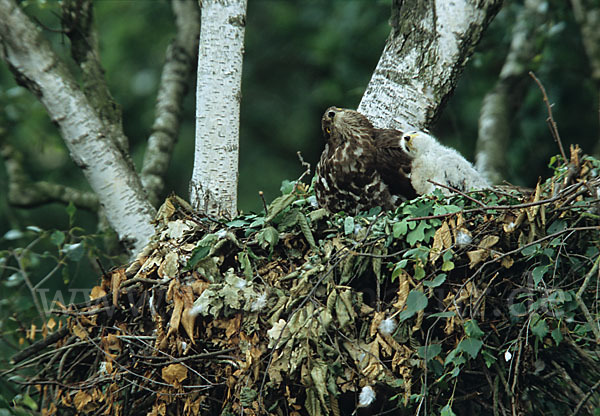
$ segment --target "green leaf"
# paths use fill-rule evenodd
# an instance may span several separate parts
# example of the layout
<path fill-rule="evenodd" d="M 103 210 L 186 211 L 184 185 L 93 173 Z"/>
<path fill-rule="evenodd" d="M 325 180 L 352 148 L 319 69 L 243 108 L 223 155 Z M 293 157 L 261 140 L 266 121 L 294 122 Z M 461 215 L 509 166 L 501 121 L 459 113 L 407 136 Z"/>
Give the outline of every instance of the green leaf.
<path fill-rule="evenodd" d="M 413 277 L 418 280 L 420 280 L 424 278 L 426 274 L 424 269 L 421 265 L 417 264 L 415 264 L 414 271 L 414 275 Z"/>
<path fill-rule="evenodd" d="M 188 262 L 186 267 L 187 269 L 191 269 L 195 267 L 200 261 L 207 257 L 212 247 L 208 246 L 199 246 L 201 247 L 197 247 L 192 251 L 191 256 Z"/>
<path fill-rule="evenodd" d="M 397 263 L 392 273 L 391 280 L 394 281 L 404 270 L 408 261 L 409 260 L 402 260 Z"/>
<path fill-rule="evenodd" d="M 479 327 L 476 320 L 472 319 L 471 320 L 467 320 L 464 324 L 465 332 L 468 337 L 479 339 L 480 338 L 484 335 L 484 333 Z"/>
<path fill-rule="evenodd" d="M 437 287 L 441 285 L 445 282 L 447 275 L 443 273 L 437 276 L 431 281 L 424 281 L 423 283 L 426 287 L 430 287 L 432 288 Z"/>
<path fill-rule="evenodd" d="M 71 225 L 74 221 L 74 217 L 77 210 L 77 209 L 73 202 L 71 201 L 70 201 L 66 208 L 66 213 L 68 214 L 70 223 Z"/>
<path fill-rule="evenodd" d="M 269 226 L 260 231 L 257 235 L 257 239 L 260 246 L 265 250 L 268 246 L 272 250 L 275 246 L 279 240 L 279 234 L 277 230 L 273 227 Z"/>
<path fill-rule="evenodd" d="M 425 309 L 428 303 L 427 297 L 422 292 L 412 289 L 407 297 L 406 304 L 406 309 L 402 312 L 400 314 L 399 318 L 401 322 L 407 320 L 418 312 Z"/>
<path fill-rule="evenodd" d="M 551 335 L 556 344 L 557 345 L 559 345 L 561 341 L 562 343 L 563 337 L 559 327 L 556 327 L 551 333 Z"/>
<path fill-rule="evenodd" d="M 476 358 L 483 345 L 483 341 L 473 338 L 465 338 L 459 343 L 458 348 L 462 351 L 466 352 L 468 354 L 474 359 Z"/>
<path fill-rule="evenodd" d="M 455 265 L 452 261 L 444 261 L 441 267 L 441 270 L 444 271 L 450 271 L 454 269 Z"/>
<path fill-rule="evenodd" d="M 65 233 L 57 230 L 50 234 L 50 240 L 55 246 L 60 247 L 65 241 Z"/>
<path fill-rule="evenodd" d="M 533 269 L 532 274 L 533 279 L 535 287 L 537 287 L 537 286 L 542 279 L 549 267 L 549 265 L 544 265 L 546 266 L 538 266 Z"/>
<path fill-rule="evenodd" d="M 282 181 L 280 188 L 281 193 L 284 195 L 289 194 L 293 191 L 296 184 L 296 181 L 290 181 L 286 179 Z"/>
<path fill-rule="evenodd" d="M 418 347 L 417 352 L 420 357 L 424 359 L 427 358 L 427 362 L 439 355 L 442 349 L 441 344 L 430 344 L 430 345 Z"/>
<path fill-rule="evenodd" d="M 239 227 L 243 227 L 248 225 L 248 221 L 241 219 L 236 219 L 226 223 L 227 227 L 232 227 L 230 228 Z"/>
<path fill-rule="evenodd" d="M 275 199 L 268 207 L 268 214 L 265 219 L 265 222 L 270 222 L 280 213 L 291 204 L 296 199 L 296 195 L 292 193 L 292 194 L 283 195 Z"/>
<path fill-rule="evenodd" d="M 539 250 L 541 244 L 537 243 L 524 248 L 521 250 L 521 254 L 526 257 L 535 255 L 538 250 Z"/>
<path fill-rule="evenodd" d="M 535 314 L 532 318 L 533 325 L 531 327 L 531 332 L 541 340 L 548 334 L 549 330 L 548 324 L 546 322 L 544 318 L 539 317 L 539 315 Z"/>
<path fill-rule="evenodd" d="M 490 352 L 486 349 L 483 349 L 482 351 L 482 355 L 487 368 L 490 368 L 497 360 L 495 356 Z"/>
<path fill-rule="evenodd" d="M 354 233 L 354 218 L 350 216 L 349 216 L 345 218 L 344 223 L 344 231 L 345 235 L 349 235 Z"/>
<path fill-rule="evenodd" d="M 425 221 L 420 221 L 417 227 L 412 231 L 407 234 L 406 241 L 412 246 L 421 241 L 425 240 L 425 235 L 424 233 L 426 229 L 430 228 L 430 225 Z"/>
<path fill-rule="evenodd" d="M 445 405 L 441 410 L 440 416 L 456 416 L 451 407 L 450 403 L 449 403 Z"/>
<path fill-rule="evenodd" d="M 408 230 L 408 223 L 405 219 L 401 221 L 393 224 L 392 230 L 393 236 L 394 238 L 398 238 L 406 234 Z"/>
<path fill-rule="evenodd" d="M 568 227 L 566 221 L 559 219 L 550 224 L 550 225 L 547 230 L 547 234 L 553 234 L 564 230 Z"/>

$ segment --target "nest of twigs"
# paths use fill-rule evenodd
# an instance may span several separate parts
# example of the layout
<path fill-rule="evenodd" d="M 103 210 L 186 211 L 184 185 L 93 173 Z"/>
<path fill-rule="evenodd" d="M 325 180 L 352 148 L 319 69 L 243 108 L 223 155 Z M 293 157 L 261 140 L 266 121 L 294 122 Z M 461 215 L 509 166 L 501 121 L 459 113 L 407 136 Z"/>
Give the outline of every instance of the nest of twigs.
<path fill-rule="evenodd" d="M 132 264 L 106 274 L 87 304 L 71 305 L 56 312 L 63 317 L 61 328 L 13 358 L 13 373 L 30 374 L 24 382 L 45 414 L 123 415 L 240 414 L 254 415 L 429 414 L 592 414 L 600 404 L 600 368 L 598 316 L 599 189 L 598 160 L 580 157 L 575 148 L 569 163 L 555 168 L 556 175 L 525 194 L 509 187 L 447 198 L 435 194 L 404 203 L 394 212 L 373 211 L 354 217 L 327 214 L 313 206 L 314 198 L 302 183 L 295 183 L 261 215 L 245 215 L 227 223 L 195 215 L 180 198 L 170 196 L 159 212 L 155 239 Z"/>

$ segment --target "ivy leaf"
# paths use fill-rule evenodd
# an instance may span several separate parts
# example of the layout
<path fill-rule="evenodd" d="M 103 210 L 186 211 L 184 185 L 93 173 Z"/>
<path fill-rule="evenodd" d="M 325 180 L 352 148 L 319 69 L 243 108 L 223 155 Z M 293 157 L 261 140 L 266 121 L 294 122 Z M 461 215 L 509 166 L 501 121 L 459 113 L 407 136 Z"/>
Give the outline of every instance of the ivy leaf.
<path fill-rule="evenodd" d="M 424 359 L 427 358 L 427 362 L 438 356 L 442 349 L 441 344 L 430 344 L 430 345 L 418 347 L 417 352 L 420 357 Z"/>
<path fill-rule="evenodd" d="M 430 287 L 432 288 L 437 287 L 441 285 L 445 282 L 447 274 L 442 273 L 437 276 L 431 281 L 424 281 L 423 283 L 426 287 Z"/>
<path fill-rule="evenodd" d="M 407 297 L 406 304 L 406 309 L 400 314 L 399 318 L 401 322 L 407 320 L 418 312 L 425 309 L 428 303 L 428 299 L 422 292 L 415 290 L 411 290 Z"/>
<path fill-rule="evenodd" d="M 532 274 L 533 279 L 535 287 L 537 287 L 537 286 L 542 279 L 549 267 L 549 265 L 544 265 L 546 266 L 538 266 L 533 269 Z"/>
<path fill-rule="evenodd" d="M 424 233 L 427 228 L 430 228 L 430 225 L 425 221 L 421 221 L 418 225 L 413 231 L 409 232 L 406 238 L 406 241 L 412 246 L 413 246 L 418 242 L 422 241 L 426 238 Z"/>
<path fill-rule="evenodd" d="M 465 338 L 459 343 L 458 348 L 462 351 L 466 352 L 468 354 L 474 359 L 476 358 L 483 345 L 483 341 L 473 338 Z"/>
<path fill-rule="evenodd" d="M 551 335 L 556 344 L 557 345 L 559 345 L 561 341 L 562 343 L 563 337 L 559 327 L 556 327 L 551 333 Z"/>
<path fill-rule="evenodd" d="M 189 270 L 189 269 L 193 269 L 200 261 L 207 257 L 210 251 L 211 247 L 209 246 L 202 246 L 195 248 L 192 252 L 190 259 L 188 261 L 186 268 Z"/>
<path fill-rule="evenodd" d="M 476 320 L 472 319 L 470 320 L 469 320 L 464 323 L 465 333 L 466 333 L 468 337 L 477 339 L 481 338 L 484 334 L 484 333 L 479 327 Z"/>
<path fill-rule="evenodd" d="M 405 219 L 401 221 L 393 224 L 392 233 L 393 231 L 393 236 L 394 238 L 398 238 L 406 234 L 408 230 L 408 223 Z"/>
<path fill-rule="evenodd" d="M 548 334 L 549 330 L 548 324 L 546 322 L 544 318 L 539 317 L 539 315 L 533 315 L 535 316 L 531 319 L 536 321 L 535 322 L 531 327 L 531 332 L 535 335 L 541 340 Z M 537 321 L 536 317 L 538 317 Z"/>

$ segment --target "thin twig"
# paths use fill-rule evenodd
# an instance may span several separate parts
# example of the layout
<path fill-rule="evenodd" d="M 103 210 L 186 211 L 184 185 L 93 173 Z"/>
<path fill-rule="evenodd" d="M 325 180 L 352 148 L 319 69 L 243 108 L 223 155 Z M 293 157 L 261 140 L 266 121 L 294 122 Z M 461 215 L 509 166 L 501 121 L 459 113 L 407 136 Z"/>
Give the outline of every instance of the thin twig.
<path fill-rule="evenodd" d="M 544 102 L 547 108 L 548 114 L 547 122 L 549 125 L 551 133 L 556 143 L 558 144 L 561 155 L 565 163 L 567 162 L 567 158 L 560 138 L 556 123 L 553 118 L 551 106 L 545 88 L 539 80 L 532 71 L 529 71 L 529 74 L 533 79 L 536 83 L 540 89 L 542 93 Z"/>
<path fill-rule="evenodd" d="M 428 182 L 429 182 L 435 185 L 449 190 L 453 192 L 457 193 L 471 201 L 476 203 L 484 208 L 488 207 L 482 202 L 471 197 L 465 193 L 453 187 L 439 183 L 429 179 Z"/>

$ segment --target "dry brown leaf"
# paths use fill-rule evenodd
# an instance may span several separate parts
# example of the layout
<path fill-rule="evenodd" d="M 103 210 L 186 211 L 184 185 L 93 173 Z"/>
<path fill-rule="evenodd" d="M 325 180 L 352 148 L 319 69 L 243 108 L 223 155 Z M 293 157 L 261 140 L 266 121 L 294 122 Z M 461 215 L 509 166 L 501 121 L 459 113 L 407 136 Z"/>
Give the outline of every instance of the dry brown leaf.
<path fill-rule="evenodd" d="M 540 205 L 536 205 L 528 208 L 525 208 L 529 222 L 533 222 L 540 208 Z M 536 203 L 540 201 L 541 189 L 541 185 L 540 181 L 538 181 L 535 192 L 534 197 L 532 202 Z"/>
<path fill-rule="evenodd" d="M 187 368 L 181 364 L 177 363 L 166 366 L 162 369 L 161 374 L 164 381 L 172 385 L 176 388 L 180 387 L 182 382 L 187 378 L 188 372 Z"/>
<path fill-rule="evenodd" d="M 500 238 L 498 236 L 494 235 L 486 235 L 481 241 L 479 244 L 479 247 L 484 249 L 488 249 L 492 247 L 498 242 Z"/>
<path fill-rule="evenodd" d="M 95 286 L 91 291 L 90 295 L 90 300 L 94 300 L 100 298 L 104 296 L 106 296 L 106 291 L 100 286 Z"/>
<path fill-rule="evenodd" d="M 104 351 L 109 352 L 121 351 L 122 347 L 120 339 L 119 339 L 115 334 L 111 333 L 107 335 L 103 337 L 102 336 L 101 342 L 104 348 Z"/>
<path fill-rule="evenodd" d="M 162 278 L 169 277 L 173 278 L 177 275 L 179 268 L 179 255 L 175 252 L 168 252 L 165 256 L 158 269 L 157 274 Z"/>
<path fill-rule="evenodd" d="M 73 334 L 79 338 L 79 339 L 83 340 L 87 339 L 88 335 L 87 331 L 79 324 L 78 323 L 74 325 L 72 329 Z"/>
<path fill-rule="evenodd" d="M 509 268 L 514 264 L 514 260 L 510 257 L 504 257 L 501 262 L 501 264 L 504 268 L 508 269 Z"/>
<path fill-rule="evenodd" d="M 410 280 L 408 274 L 405 272 L 403 272 L 398 276 L 399 286 L 397 293 L 398 297 L 397 301 L 393 305 L 393 307 L 401 311 L 404 307 L 410 290 Z"/>
<path fill-rule="evenodd" d="M 432 246 L 429 255 L 429 259 L 431 263 L 435 263 L 435 262 L 440 256 L 443 249 L 449 249 L 452 245 L 452 238 L 450 229 L 448 224 L 445 220 L 435 233 Z"/>
<path fill-rule="evenodd" d="M 468 252 L 467 253 L 467 257 L 468 255 L 470 261 L 469 265 L 469 269 L 474 267 L 478 264 L 488 258 L 489 253 L 489 249 L 479 249 Z"/>
<path fill-rule="evenodd" d="M 111 285 L 112 297 L 113 305 L 117 306 L 119 294 L 120 284 L 127 279 L 124 269 L 119 269 L 111 273 Z"/>
<path fill-rule="evenodd" d="M 174 307 L 169 325 L 169 329 L 167 334 L 167 338 L 171 336 L 174 333 L 178 331 L 184 308 L 190 309 L 193 305 L 193 294 L 191 286 L 181 286 L 178 284 L 171 287 L 171 295 Z M 190 338 L 193 337 L 193 327 L 191 328 L 185 328 L 189 336 L 191 332 Z"/>
<path fill-rule="evenodd" d="M 75 395 L 73 399 L 73 402 L 77 410 L 83 413 L 83 412 L 87 405 L 91 403 L 92 401 L 92 395 L 87 392 L 83 390 L 79 390 Z"/>
<path fill-rule="evenodd" d="M 375 312 L 371 321 L 371 323 L 369 331 L 370 336 L 373 337 L 378 331 L 378 327 L 385 317 L 385 312 Z"/>

